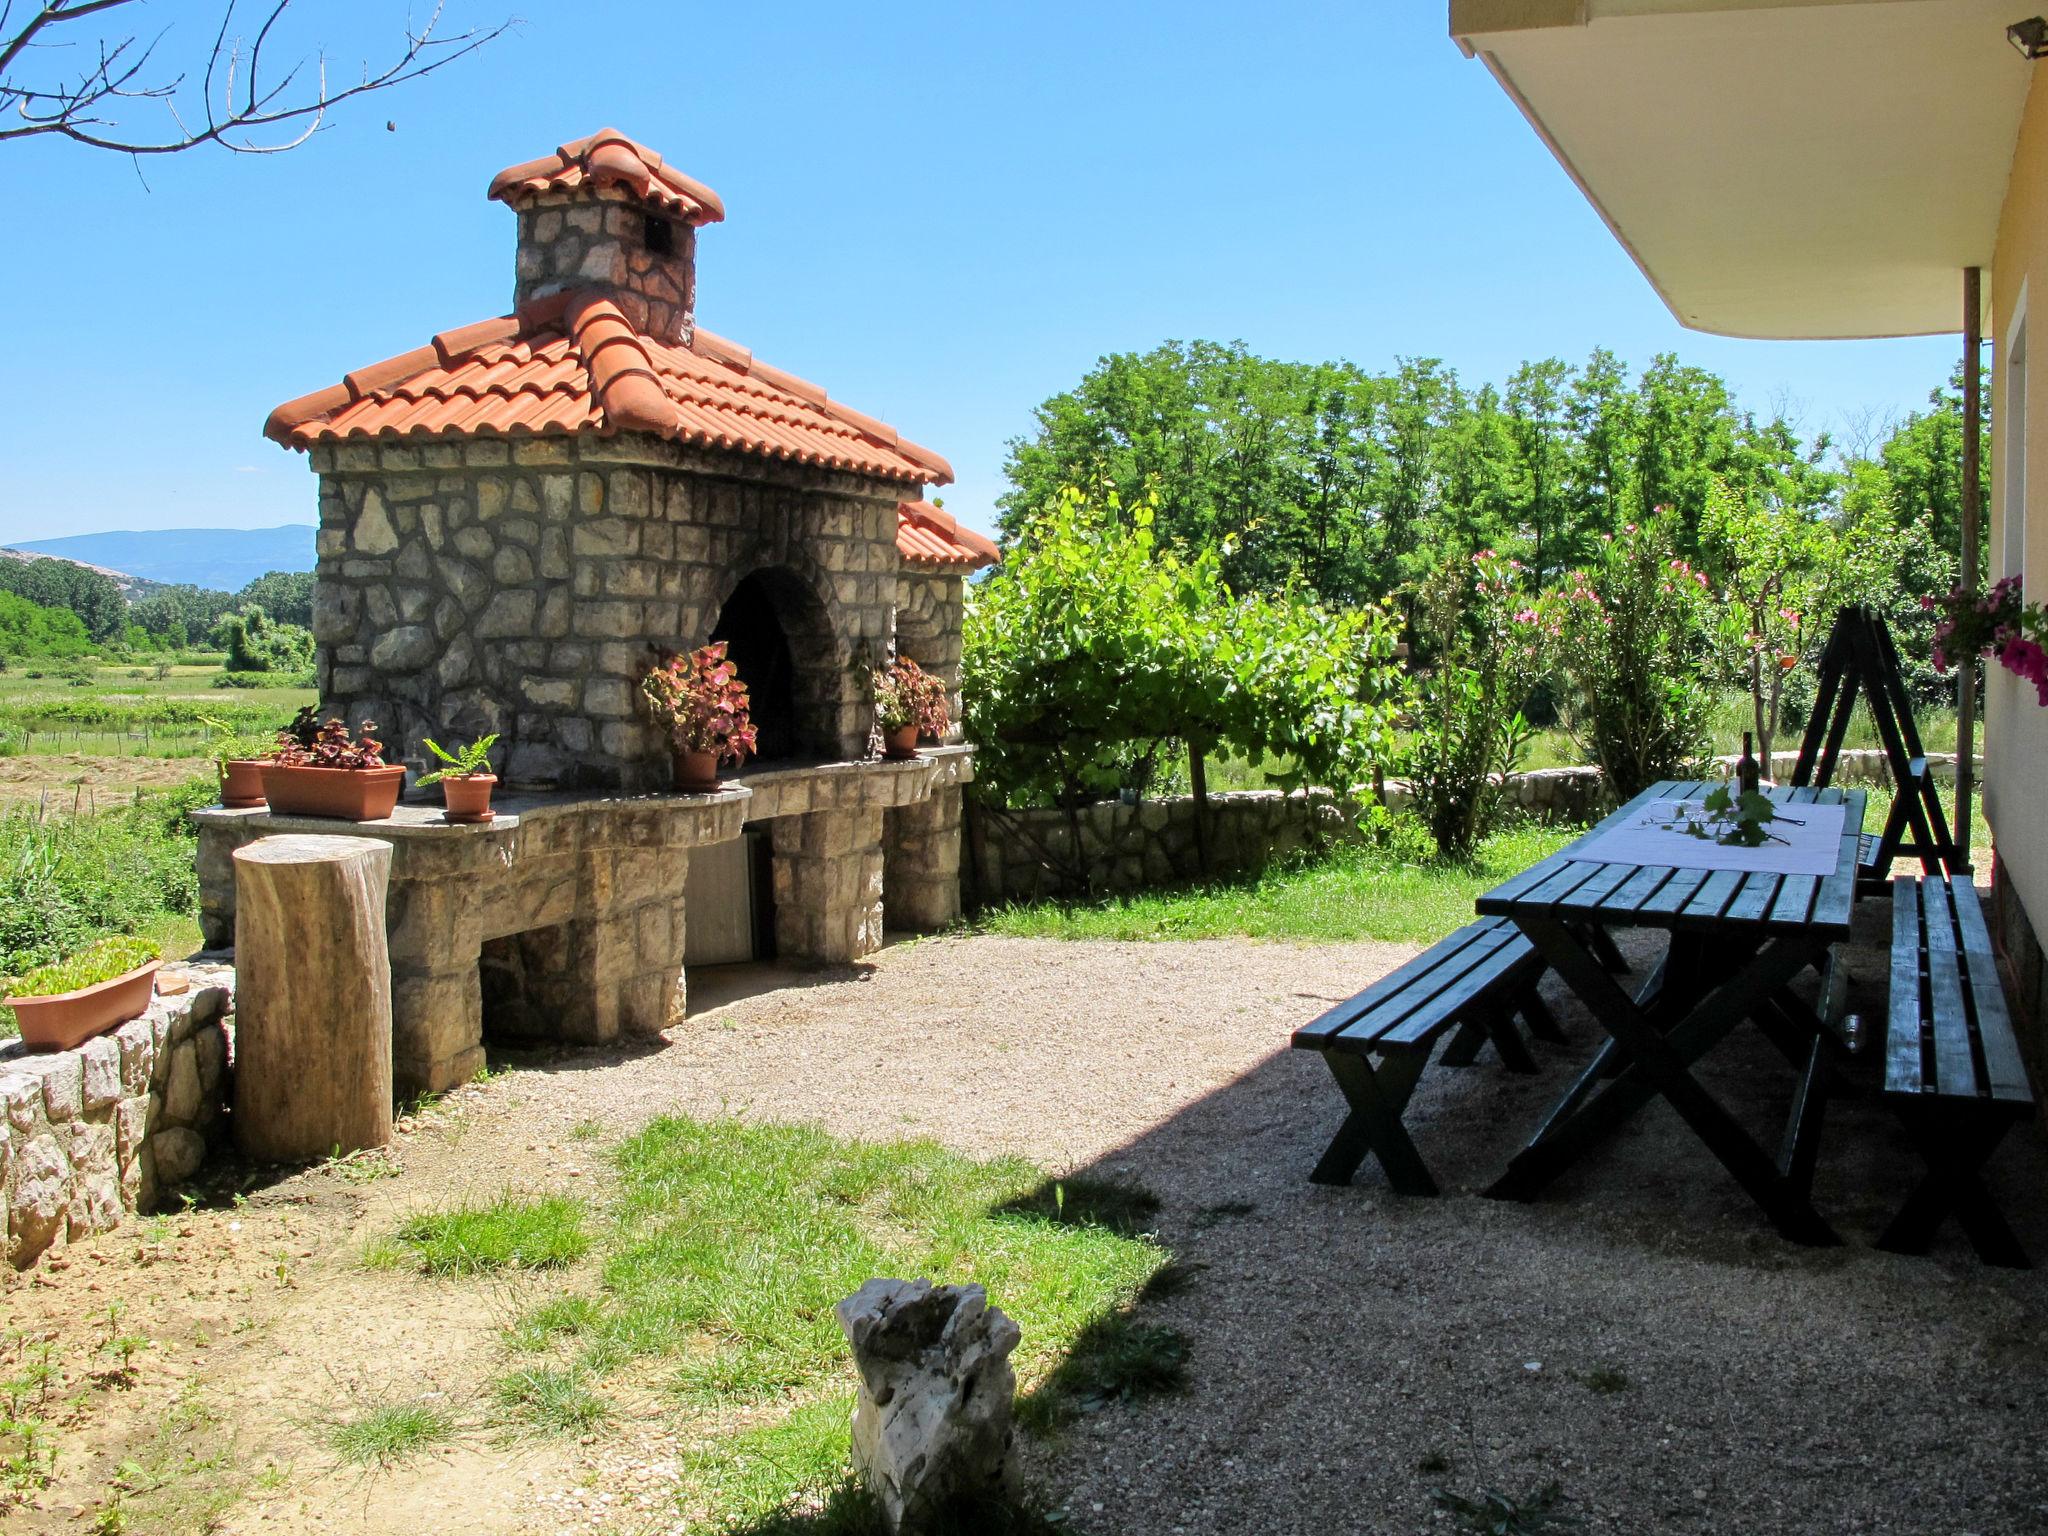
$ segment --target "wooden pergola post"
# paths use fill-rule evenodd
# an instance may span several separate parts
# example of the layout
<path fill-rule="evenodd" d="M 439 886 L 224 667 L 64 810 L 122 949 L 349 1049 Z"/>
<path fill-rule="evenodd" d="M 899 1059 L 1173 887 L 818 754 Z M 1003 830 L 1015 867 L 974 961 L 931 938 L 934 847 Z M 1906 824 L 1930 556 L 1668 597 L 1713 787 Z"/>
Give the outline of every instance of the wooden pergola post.
<path fill-rule="evenodd" d="M 1980 381 L 1981 326 L 1981 269 L 1973 265 L 1963 270 L 1964 337 L 1962 397 L 1963 437 L 1961 461 L 1960 556 L 1960 584 L 1965 593 L 1975 594 L 1980 578 L 1978 564 L 1982 407 Z M 1961 869 L 1969 870 L 1975 749 L 1976 665 L 1973 660 L 1958 669 L 1959 681 L 1956 757 L 1954 846 Z"/>

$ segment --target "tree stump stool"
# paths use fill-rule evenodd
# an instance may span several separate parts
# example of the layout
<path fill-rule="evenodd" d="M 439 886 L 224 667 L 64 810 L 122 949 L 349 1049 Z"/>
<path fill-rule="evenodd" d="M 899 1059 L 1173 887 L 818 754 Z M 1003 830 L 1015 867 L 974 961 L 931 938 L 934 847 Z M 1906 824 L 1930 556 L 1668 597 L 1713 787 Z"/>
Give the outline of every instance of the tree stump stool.
<path fill-rule="evenodd" d="M 393 849 L 383 841 L 351 836 L 279 835 L 262 838 L 235 850 L 236 1059 L 233 1131 L 244 1154 L 265 1161 L 304 1161 L 389 1143 L 393 1129 L 391 977 L 386 934 L 386 894 Z"/>

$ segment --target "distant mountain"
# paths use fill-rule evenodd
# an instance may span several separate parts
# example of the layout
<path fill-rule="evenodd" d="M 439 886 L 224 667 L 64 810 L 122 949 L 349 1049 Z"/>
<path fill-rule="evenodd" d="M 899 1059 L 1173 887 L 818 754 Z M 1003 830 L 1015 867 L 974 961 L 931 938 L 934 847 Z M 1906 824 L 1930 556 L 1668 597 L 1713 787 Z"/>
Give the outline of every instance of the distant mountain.
<path fill-rule="evenodd" d="M 25 553 L 63 558 L 155 584 L 186 584 L 233 593 L 269 571 L 311 571 L 315 562 L 315 527 L 293 524 L 261 529 L 171 529 L 93 533 L 18 543 L 11 548 Z"/>

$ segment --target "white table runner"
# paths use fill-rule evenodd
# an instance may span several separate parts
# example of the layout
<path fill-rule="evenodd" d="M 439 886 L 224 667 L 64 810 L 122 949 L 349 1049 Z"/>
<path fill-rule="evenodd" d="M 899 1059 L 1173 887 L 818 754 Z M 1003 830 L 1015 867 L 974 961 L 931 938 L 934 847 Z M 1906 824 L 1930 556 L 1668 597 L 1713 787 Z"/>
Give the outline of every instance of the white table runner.
<path fill-rule="evenodd" d="M 1676 830 L 1683 818 L 1704 816 L 1699 801 L 1658 800 L 1626 820 L 1590 837 L 1570 854 L 1574 861 L 1631 864 L 1689 869 L 1822 876 L 1834 875 L 1839 866 L 1847 807 L 1842 804 L 1792 804 L 1778 807 L 1778 818 L 1766 826 L 1774 840 L 1755 847 L 1728 846 Z"/>

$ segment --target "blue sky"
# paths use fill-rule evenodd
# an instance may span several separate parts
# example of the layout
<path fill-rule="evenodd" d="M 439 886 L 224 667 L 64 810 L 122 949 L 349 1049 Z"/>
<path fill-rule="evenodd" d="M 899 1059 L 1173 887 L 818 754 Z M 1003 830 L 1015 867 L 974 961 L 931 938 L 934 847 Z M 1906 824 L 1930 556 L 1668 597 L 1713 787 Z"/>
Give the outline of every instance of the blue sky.
<path fill-rule="evenodd" d="M 966 522 L 989 527 L 1007 439 L 1028 429 L 1033 405 L 1077 381 L 1099 355 L 1178 338 L 1241 339 L 1265 355 L 1388 366 L 1399 355 L 1439 355 L 1471 382 L 1502 378 L 1521 358 L 1612 347 L 1637 366 L 1662 349 L 1723 373 L 1752 408 L 1784 405 L 1811 430 L 1916 409 L 1953 364 L 1956 340 L 1768 344 L 1702 336 L 1679 327 L 1491 79 L 1447 39 L 1442 0 L 1242 4 L 775 5 L 525 0 L 520 29 L 432 80 L 362 102 L 301 150 L 261 159 L 206 151 L 144 164 L 48 140 L 0 146 L 9 360 L 0 376 L 0 542 L 114 528 L 249 526 L 313 520 L 313 482 L 302 461 L 259 436 L 269 408 L 454 326 L 506 311 L 512 290 L 512 216 L 482 195 L 494 171 L 610 123 L 720 191 L 729 219 L 700 237 L 699 321 L 951 457 L 960 480 L 941 494 Z M 347 58 L 380 51 L 405 12 L 390 0 L 300 0 L 301 24 Z M 450 0 L 457 24 L 503 14 L 495 0 Z M 160 18 L 212 7 L 158 0 Z"/>

